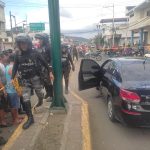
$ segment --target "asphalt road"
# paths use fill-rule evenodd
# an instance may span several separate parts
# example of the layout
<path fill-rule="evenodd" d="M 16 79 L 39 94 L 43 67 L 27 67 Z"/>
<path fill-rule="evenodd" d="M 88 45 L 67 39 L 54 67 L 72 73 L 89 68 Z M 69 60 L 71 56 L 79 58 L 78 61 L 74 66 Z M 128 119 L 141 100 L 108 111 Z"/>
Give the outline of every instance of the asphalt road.
<path fill-rule="evenodd" d="M 95 88 L 86 90 L 84 91 L 78 91 L 78 74 L 80 63 L 81 62 L 77 62 L 76 65 L 76 71 L 71 75 L 70 84 L 70 89 L 80 96 L 82 98 L 88 103 L 89 109 L 90 125 L 92 144 L 92 149 L 95 150 L 150 150 L 150 129 L 142 128 L 134 128 L 126 127 L 122 125 L 119 123 L 113 123 L 108 119 L 107 114 L 107 107 L 102 98 L 100 98 L 99 93 Z"/>

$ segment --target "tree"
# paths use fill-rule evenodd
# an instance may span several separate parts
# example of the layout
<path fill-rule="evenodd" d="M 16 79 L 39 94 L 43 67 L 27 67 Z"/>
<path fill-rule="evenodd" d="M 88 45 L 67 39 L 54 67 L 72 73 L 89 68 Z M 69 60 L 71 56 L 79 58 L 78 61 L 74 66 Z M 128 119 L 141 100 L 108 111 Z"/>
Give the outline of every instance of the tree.
<path fill-rule="evenodd" d="M 100 34 L 96 36 L 95 35 L 94 42 L 98 50 L 100 47 L 103 47 L 105 42 L 104 41 L 104 36 L 103 38 L 101 34 Z"/>

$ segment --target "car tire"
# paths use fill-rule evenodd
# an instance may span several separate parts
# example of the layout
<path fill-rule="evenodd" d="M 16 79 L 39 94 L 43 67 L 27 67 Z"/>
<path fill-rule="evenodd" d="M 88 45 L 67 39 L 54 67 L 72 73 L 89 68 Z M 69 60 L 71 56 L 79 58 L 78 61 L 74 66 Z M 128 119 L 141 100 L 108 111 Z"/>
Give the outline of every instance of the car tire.
<path fill-rule="evenodd" d="M 111 97 L 108 97 L 107 107 L 107 111 L 109 119 L 113 122 L 116 122 L 115 111 L 114 112 L 114 107 Z"/>

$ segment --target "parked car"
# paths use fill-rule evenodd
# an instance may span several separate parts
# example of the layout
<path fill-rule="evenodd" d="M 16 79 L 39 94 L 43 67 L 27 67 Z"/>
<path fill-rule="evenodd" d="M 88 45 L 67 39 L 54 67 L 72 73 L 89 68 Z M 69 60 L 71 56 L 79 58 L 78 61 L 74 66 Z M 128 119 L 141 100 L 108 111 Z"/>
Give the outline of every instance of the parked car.
<path fill-rule="evenodd" d="M 100 66 L 96 61 L 89 59 L 85 59 L 81 61 L 80 69 L 78 78 L 79 84 L 79 90 L 83 90 L 99 86 L 100 92 L 104 99 L 107 104 L 107 110 L 109 119 L 113 122 L 117 120 L 121 122 L 129 125 L 140 126 L 150 126 L 150 59 L 140 58 L 113 58 L 107 60 Z"/>

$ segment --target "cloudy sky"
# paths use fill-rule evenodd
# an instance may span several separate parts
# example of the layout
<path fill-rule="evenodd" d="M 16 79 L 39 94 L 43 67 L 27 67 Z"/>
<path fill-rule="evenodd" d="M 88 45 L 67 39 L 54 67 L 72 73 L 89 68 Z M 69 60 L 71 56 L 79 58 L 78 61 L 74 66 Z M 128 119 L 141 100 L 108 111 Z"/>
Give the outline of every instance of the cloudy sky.
<path fill-rule="evenodd" d="M 145 0 L 60 0 L 60 12 L 61 30 L 76 30 L 89 30 L 90 33 L 95 27 L 96 29 L 95 24 L 96 24 L 103 18 L 112 18 L 112 6 L 114 2 L 115 10 L 115 17 L 124 17 L 125 15 L 125 8 L 126 6 L 130 6 L 137 5 L 144 1 Z M 48 31 L 48 5 L 47 7 L 48 0 L 3 0 L 5 3 L 6 24 L 7 28 L 10 28 L 9 17 L 9 11 L 11 11 L 13 15 L 17 16 L 16 17 L 17 23 L 21 22 L 27 18 L 28 23 L 35 22 L 45 22 L 46 24 L 46 28 Z M 14 27 L 14 22 L 13 25 Z"/>

